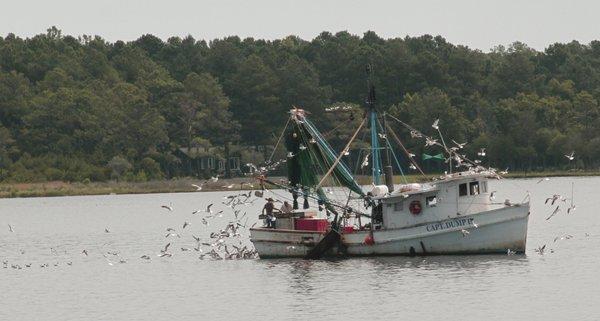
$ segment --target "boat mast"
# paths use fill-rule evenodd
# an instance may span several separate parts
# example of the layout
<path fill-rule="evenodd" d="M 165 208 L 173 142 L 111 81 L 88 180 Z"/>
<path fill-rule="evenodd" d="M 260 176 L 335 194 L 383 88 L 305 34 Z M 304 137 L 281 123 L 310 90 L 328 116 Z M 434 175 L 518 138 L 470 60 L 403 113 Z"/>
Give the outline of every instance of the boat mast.
<path fill-rule="evenodd" d="M 375 105 L 376 101 L 375 88 L 372 79 L 372 68 L 370 64 L 368 64 L 366 69 L 368 77 L 368 85 L 369 93 L 366 102 L 369 117 L 371 140 L 372 170 L 373 183 L 376 185 L 381 185 L 381 175 L 384 174 L 386 184 L 390 192 L 393 191 L 393 175 L 390 156 L 390 152 L 386 144 L 384 148 L 385 150 L 385 157 L 382 159 L 380 149 L 378 127 L 378 113 Z M 383 120 L 384 125 L 382 129 L 383 139 L 387 139 L 386 135 L 385 116 Z M 384 171 L 382 174 L 382 160 L 384 166 L 383 167 Z"/>
<path fill-rule="evenodd" d="M 368 79 L 368 87 L 369 91 L 367 99 L 366 98 L 367 111 L 369 115 L 369 119 L 371 139 L 372 172 L 373 183 L 376 185 L 381 185 L 381 180 L 380 151 L 378 138 L 377 125 L 377 111 L 375 105 L 376 98 L 375 95 L 375 89 L 372 80 L 372 68 L 369 63 L 366 68 Z"/>

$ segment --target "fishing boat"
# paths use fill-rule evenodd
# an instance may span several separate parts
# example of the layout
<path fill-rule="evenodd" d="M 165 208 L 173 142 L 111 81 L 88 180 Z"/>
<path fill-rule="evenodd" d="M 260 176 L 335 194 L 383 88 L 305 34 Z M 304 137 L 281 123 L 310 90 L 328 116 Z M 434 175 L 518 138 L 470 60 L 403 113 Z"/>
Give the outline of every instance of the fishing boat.
<path fill-rule="evenodd" d="M 438 138 L 430 137 L 400 120 L 394 119 L 409 130 L 412 138 L 425 140 L 426 146 L 436 146 L 443 151 L 450 170 L 425 183 L 393 184 L 392 158 L 400 171 L 401 167 L 392 142 L 405 153 L 405 161 L 422 173 L 416 161 L 389 124 L 385 113 L 380 114 L 375 105 L 375 90 L 370 79 L 365 114 L 360 124 L 343 149 L 337 154 L 308 116 L 307 112 L 298 108 L 291 109 L 288 124 L 280 137 L 284 137 L 287 154 L 288 181 L 284 183 L 271 181 L 264 174 L 259 177 L 261 184 L 290 192 L 294 211 L 274 214 L 275 226 L 250 228 L 251 240 L 260 258 L 298 257 L 310 259 L 343 256 L 483 254 L 496 253 L 525 253 L 528 221 L 530 210 L 528 194 L 519 203 L 508 200 L 496 202 L 488 184 L 491 179 L 501 179 L 500 175 L 492 168 L 484 168 L 477 160 L 471 161 L 459 152 L 462 146 L 446 147 L 437 119 L 433 125 L 439 134 Z M 365 187 L 358 184 L 344 159 L 361 129 L 370 134 L 370 149 L 362 165 L 370 159 L 372 185 Z M 343 198 L 334 198 L 326 191 L 333 186 L 338 186 L 336 190 L 348 191 Z M 299 200 L 304 202 L 301 209 Z"/>

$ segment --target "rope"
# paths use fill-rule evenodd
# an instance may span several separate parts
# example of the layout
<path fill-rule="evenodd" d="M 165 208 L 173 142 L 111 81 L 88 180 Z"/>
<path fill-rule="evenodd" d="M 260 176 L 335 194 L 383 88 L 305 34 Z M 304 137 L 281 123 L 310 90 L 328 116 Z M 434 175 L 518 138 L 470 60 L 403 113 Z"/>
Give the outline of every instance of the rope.
<path fill-rule="evenodd" d="M 277 149 L 278 145 L 279 145 L 284 134 L 288 126 L 291 119 L 291 117 L 289 117 L 283 129 L 271 154 L 268 160 L 268 163 L 270 163 Z"/>
<path fill-rule="evenodd" d="M 423 176 L 425 176 L 424 172 L 422 170 L 418 165 L 415 160 L 411 157 L 410 153 L 406 148 L 398 137 L 389 125 L 386 124 L 389 131 L 392 135 L 392 136 L 401 148 L 402 148 L 406 155 L 408 160 L 414 165 Z"/>
<path fill-rule="evenodd" d="M 333 164 L 327 172 L 323 177 L 319 183 L 316 188 L 320 188 L 325 180 L 333 171 L 340 161 L 341 159 L 344 155 L 345 151 L 349 149 L 349 147 L 356 137 L 364 124 L 366 120 L 366 116 L 361 122 L 359 126 L 340 154 L 338 156 Z"/>

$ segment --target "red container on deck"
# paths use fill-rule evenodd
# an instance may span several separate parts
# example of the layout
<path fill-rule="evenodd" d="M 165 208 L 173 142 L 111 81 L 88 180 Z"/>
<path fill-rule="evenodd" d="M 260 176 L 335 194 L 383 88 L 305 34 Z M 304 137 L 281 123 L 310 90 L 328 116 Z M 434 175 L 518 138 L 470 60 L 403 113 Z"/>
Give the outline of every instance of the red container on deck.
<path fill-rule="evenodd" d="M 355 231 L 353 226 L 344 226 L 343 229 L 343 233 L 348 234 L 353 233 Z"/>
<path fill-rule="evenodd" d="M 295 220 L 295 229 L 298 230 L 315 231 L 322 232 L 327 230 L 329 226 L 327 219 L 321 218 L 299 218 Z"/>

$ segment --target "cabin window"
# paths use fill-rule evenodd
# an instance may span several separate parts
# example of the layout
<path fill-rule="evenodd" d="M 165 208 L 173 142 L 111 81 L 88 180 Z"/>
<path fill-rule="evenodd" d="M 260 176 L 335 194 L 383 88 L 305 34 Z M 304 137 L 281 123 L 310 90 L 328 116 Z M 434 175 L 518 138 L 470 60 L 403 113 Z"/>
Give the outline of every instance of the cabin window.
<path fill-rule="evenodd" d="M 466 196 L 468 195 L 467 184 L 465 183 L 459 185 L 459 196 Z"/>
<path fill-rule="evenodd" d="M 477 181 L 473 182 L 471 182 L 469 183 L 470 195 L 479 195 L 480 193 L 479 182 Z"/>
<path fill-rule="evenodd" d="M 483 181 L 482 183 L 481 181 L 481 193 L 486 193 L 488 190 L 487 185 L 487 181 Z"/>
<path fill-rule="evenodd" d="M 426 205 L 429 207 L 435 207 L 437 204 L 437 197 L 435 196 L 428 196 L 430 197 L 426 197 Z"/>
<path fill-rule="evenodd" d="M 394 211 L 399 212 L 403 210 L 403 204 L 404 202 L 402 201 L 400 202 L 398 202 L 394 203 Z"/>

